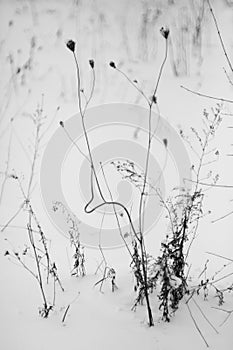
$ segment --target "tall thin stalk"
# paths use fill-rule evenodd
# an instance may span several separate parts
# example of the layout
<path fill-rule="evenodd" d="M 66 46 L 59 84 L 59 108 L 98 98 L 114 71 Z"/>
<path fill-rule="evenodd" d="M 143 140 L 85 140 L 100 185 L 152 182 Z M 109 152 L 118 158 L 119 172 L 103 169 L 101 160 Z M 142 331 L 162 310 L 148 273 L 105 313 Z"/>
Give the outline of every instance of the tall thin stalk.
<path fill-rule="evenodd" d="M 104 196 L 101 188 L 99 182 L 92 155 L 91 147 L 85 123 L 85 112 L 94 92 L 95 82 L 95 74 L 94 61 L 89 59 L 89 63 L 92 69 L 93 75 L 93 80 L 90 97 L 86 102 L 85 108 L 82 107 L 81 92 L 81 81 L 79 63 L 75 51 L 75 42 L 70 39 L 67 43 L 67 47 L 73 54 L 76 67 L 78 90 L 78 105 L 81 118 L 82 126 L 87 147 L 91 169 L 90 188 L 91 186 L 91 197 L 84 209 L 86 213 L 91 213 L 105 205 L 112 205 L 117 220 L 118 228 L 122 237 L 119 220 L 116 211 L 116 206 L 121 207 L 125 212 L 127 216 L 133 233 L 140 246 L 143 281 L 143 290 L 146 301 L 149 323 L 149 327 L 154 325 L 150 303 L 147 278 L 147 262 L 146 251 L 143 233 L 144 210 L 144 201 L 149 165 L 150 153 L 152 140 L 154 133 L 152 133 L 152 105 L 157 103 L 157 98 L 156 96 L 163 69 L 167 59 L 168 47 L 168 40 L 169 30 L 167 29 L 161 28 L 161 34 L 166 39 L 165 56 L 161 65 L 151 100 L 147 98 L 143 91 L 133 84 L 133 83 L 124 72 L 117 68 L 114 62 L 110 62 L 110 66 L 120 72 L 142 95 L 146 100 L 149 106 L 149 118 L 147 151 L 145 165 L 145 172 L 139 205 L 139 232 L 137 232 L 134 226 L 128 209 L 121 203 L 113 200 L 110 189 L 107 185 L 110 196 L 111 201 L 107 201 Z M 90 209 L 89 208 L 94 199 L 94 193 L 93 180 L 95 180 L 100 196 L 103 202 Z M 132 255 L 125 241 L 124 242 L 131 256 Z M 106 184 L 107 182 L 104 172 L 103 174 Z M 59 124 L 64 127 L 63 121 Z"/>

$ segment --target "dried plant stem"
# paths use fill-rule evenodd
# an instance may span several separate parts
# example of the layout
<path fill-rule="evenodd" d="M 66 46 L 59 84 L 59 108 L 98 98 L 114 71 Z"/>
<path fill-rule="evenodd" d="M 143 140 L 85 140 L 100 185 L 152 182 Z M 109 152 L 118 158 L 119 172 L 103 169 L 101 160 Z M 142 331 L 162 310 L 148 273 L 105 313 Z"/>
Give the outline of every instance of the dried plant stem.
<path fill-rule="evenodd" d="M 227 217 L 233 214 L 233 211 L 230 211 L 230 212 L 216 219 L 211 221 L 211 223 L 215 223 L 226 218 Z"/>
<path fill-rule="evenodd" d="M 199 185 L 210 187 L 223 188 L 233 188 L 233 185 L 218 184 L 208 183 L 203 182 L 199 181 L 199 183 L 198 181 Z M 196 184 L 197 182 L 196 180 L 188 179 L 189 178 L 184 178 L 185 181 L 188 181 Z"/>
<path fill-rule="evenodd" d="M 147 271 L 146 262 L 145 258 L 146 252 L 145 244 L 143 235 L 144 227 L 143 229 L 144 215 L 144 203 L 145 190 L 146 186 L 149 167 L 150 153 L 153 134 L 152 133 L 152 108 L 153 104 L 156 100 L 156 95 L 158 88 L 161 76 L 162 76 L 163 69 L 167 59 L 168 47 L 168 40 L 165 40 L 165 56 L 161 66 L 154 90 L 153 95 L 151 101 L 149 105 L 149 109 L 148 132 L 148 140 L 146 160 L 145 167 L 145 172 L 143 182 L 143 186 L 140 198 L 139 207 L 139 231 L 140 239 L 139 241 L 141 253 L 142 267 L 144 282 L 144 290 L 147 307 L 149 322 L 149 326 L 153 326 L 153 318 L 149 298 L 147 278 Z"/>
<path fill-rule="evenodd" d="M 195 327 L 203 340 L 207 348 L 208 346 L 209 348 L 209 345 L 206 340 L 197 323 L 193 315 L 188 303 L 186 303 L 186 305 L 188 309 L 190 316 L 193 322 Z"/>
<path fill-rule="evenodd" d="M 93 168 L 91 168 L 91 176 L 90 180 L 91 188 L 91 198 L 85 206 L 84 211 L 89 214 L 104 206 L 109 205 L 113 205 L 121 207 L 126 214 L 129 221 L 130 226 L 136 239 L 139 240 L 138 235 L 135 228 L 130 214 L 128 210 L 122 203 L 115 201 L 108 201 L 104 200 L 103 203 L 100 204 L 91 209 L 87 209 L 92 202 L 94 198 L 93 181 Z"/>
<path fill-rule="evenodd" d="M 100 226 L 99 235 L 99 248 L 102 258 L 102 263 L 104 263 L 105 267 L 107 266 L 107 262 L 105 256 L 103 252 L 101 240 L 102 229 L 104 221 L 105 216 L 105 212 L 104 212 L 102 217 Z M 101 266 L 101 265 L 102 264 L 98 265 Z"/>
<path fill-rule="evenodd" d="M 126 207 L 122 203 L 116 202 L 112 202 L 106 201 L 104 197 L 100 186 L 95 167 L 92 155 L 89 139 L 86 128 L 85 121 L 85 115 L 86 109 L 93 95 L 95 84 L 95 77 L 94 68 L 92 69 L 93 73 L 93 80 L 91 92 L 90 96 L 86 103 L 84 109 L 82 108 L 81 97 L 81 82 L 79 64 L 75 52 L 73 52 L 74 57 L 75 61 L 77 75 L 78 87 L 78 99 L 79 111 L 81 118 L 82 126 L 87 147 L 88 151 L 89 159 L 91 166 L 91 178 L 90 182 L 91 188 L 91 198 L 85 206 L 84 211 L 89 214 L 93 212 L 103 206 L 107 205 L 111 205 L 120 206 L 125 212 L 129 220 L 129 223 L 135 236 L 137 236 L 137 234 L 132 221 L 129 213 Z M 94 199 L 93 174 L 95 179 L 99 193 L 103 202 L 91 209 L 88 209 Z"/>
<path fill-rule="evenodd" d="M 68 312 L 70 307 L 70 303 L 66 308 L 62 319 L 62 323 L 64 323 Z"/>
<path fill-rule="evenodd" d="M 156 97 L 156 93 L 157 93 L 160 80 L 161 79 L 164 67 L 167 60 L 168 52 L 168 41 L 166 38 L 165 43 L 165 54 L 162 64 L 161 64 L 158 76 L 154 90 L 153 95 L 152 97 Z"/>
<path fill-rule="evenodd" d="M 15 251 L 14 254 L 15 255 L 13 255 L 9 253 L 9 256 L 17 260 L 22 266 L 26 270 L 38 281 L 38 277 L 24 262 Z"/>
<path fill-rule="evenodd" d="M 205 314 L 199 305 L 196 301 L 195 298 L 192 298 L 193 303 L 194 303 L 204 318 L 210 326 L 215 332 L 216 334 L 220 334 L 219 333 L 216 328 L 210 321 Z"/>
<path fill-rule="evenodd" d="M 38 228 L 41 239 L 42 244 L 44 249 L 45 257 L 46 255 L 47 267 L 47 284 L 49 280 L 50 268 L 52 264 L 51 263 L 49 254 L 47 246 L 46 239 L 45 235 L 40 225 L 35 213 L 32 208 L 31 204 L 29 204 L 29 210 L 36 223 L 37 227 Z"/>
<path fill-rule="evenodd" d="M 1 205 L 5 188 L 6 183 L 9 176 L 9 172 L 10 158 L 11 151 L 12 139 L 12 133 L 11 131 L 8 144 L 7 157 L 5 170 L 4 174 L 4 178 L 2 184 L 0 192 L 0 207 Z"/>
<path fill-rule="evenodd" d="M 66 307 L 62 320 L 62 323 L 64 323 L 68 312 L 70 308 L 71 305 L 77 300 L 80 295 L 80 292 L 78 292 L 78 294 L 73 301 L 69 302 L 71 303 Z"/>
<path fill-rule="evenodd" d="M 210 283 L 213 284 L 214 284 L 220 281 L 229 277 L 233 275 L 233 272 L 230 273 L 218 279 L 213 281 L 213 282 Z"/>
<path fill-rule="evenodd" d="M 199 96 L 202 97 L 215 100 L 218 101 L 230 103 L 232 104 L 233 102 L 233 100 L 226 99 L 224 98 L 216 97 L 209 95 L 197 92 L 186 87 L 182 85 L 180 87 L 185 90 L 191 93 Z"/>
<path fill-rule="evenodd" d="M 34 252 L 34 255 L 36 263 L 38 278 L 37 278 L 40 288 L 44 303 L 44 306 L 45 310 L 48 310 L 48 305 L 44 290 L 43 283 L 43 281 L 41 271 L 40 264 L 36 248 L 34 240 L 34 238 L 31 226 L 31 221 L 32 215 L 29 211 L 29 221 L 27 226 L 28 230 L 29 239 Z"/>
<path fill-rule="evenodd" d="M 23 202 L 13 216 L 9 219 L 5 225 L 4 224 L 1 230 L 1 232 L 4 232 L 6 228 L 8 228 L 11 222 L 16 218 L 23 208 L 24 207 L 24 203 Z"/>
<path fill-rule="evenodd" d="M 117 214 L 116 208 L 115 204 L 113 204 L 113 208 L 116 219 L 119 232 L 122 239 L 125 245 L 125 246 L 129 253 L 132 259 L 133 259 L 133 256 L 127 243 L 122 232 L 122 231 L 118 215 Z M 101 168 L 105 183 L 108 190 L 110 197 L 112 203 L 113 201 L 113 197 L 111 191 L 111 190 L 107 181 L 107 180 L 103 167 L 102 162 L 101 164 Z"/>
<path fill-rule="evenodd" d="M 26 204 L 28 209 L 28 212 L 31 217 L 33 217 L 34 220 L 38 229 L 38 232 L 40 236 L 42 245 L 43 245 L 45 257 L 46 257 L 47 265 L 47 269 L 46 267 L 47 273 L 47 284 L 49 280 L 50 268 L 52 265 L 50 259 L 49 252 L 47 246 L 46 238 L 44 233 L 42 229 L 38 219 L 33 208 L 30 200 L 29 197 L 27 197 L 24 191 L 21 183 L 19 179 L 17 178 L 19 185 L 19 186 L 24 197 L 24 204 Z M 30 187 L 28 187 L 28 196 L 30 192 Z M 33 172 L 33 167 L 32 169 L 32 174 Z"/>
<path fill-rule="evenodd" d="M 230 60 L 226 50 L 225 45 L 223 41 L 222 35 L 221 35 L 217 20 L 210 2 L 210 0 L 207 0 L 207 3 L 209 7 L 212 17 L 214 21 L 215 26 L 218 34 L 218 36 L 220 40 L 221 46 L 227 61 L 229 67 L 232 73 L 233 73 L 233 67 Z"/>
<path fill-rule="evenodd" d="M 72 138 L 67 130 L 65 126 L 64 125 L 63 129 L 69 139 L 72 143 L 87 161 L 90 163 L 90 160 L 86 155 L 80 148 L 77 144 Z"/>
<path fill-rule="evenodd" d="M 233 310 L 227 310 L 215 307 L 211 307 L 214 309 L 224 312 L 228 314 L 227 316 L 219 326 L 220 327 L 224 325 L 233 313 Z"/>
<path fill-rule="evenodd" d="M 231 259 L 227 257 L 214 253 L 210 252 L 205 252 L 210 255 L 211 255 L 224 259 L 228 261 L 233 262 L 233 259 Z"/>
<path fill-rule="evenodd" d="M 40 122 L 39 122 L 36 127 L 36 134 L 34 144 L 34 149 L 31 168 L 30 174 L 27 191 L 27 199 L 29 198 L 31 190 L 31 188 L 34 176 L 35 169 L 37 157 L 38 157 L 39 146 L 40 136 L 40 130 L 41 126 Z M 40 112 L 41 114 L 41 111 Z"/>
<path fill-rule="evenodd" d="M 126 78 L 127 81 L 142 95 L 148 104 L 149 105 L 150 105 L 150 101 L 143 91 L 143 90 L 138 87 L 128 76 L 127 74 L 126 74 L 121 70 L 117 67 L 115 69 Z"/>
<path fill-rule="evenodd" d="M 112 205 L 117 219 L 118 229 L 120 225 L 116 210 L 116 206 L 119 206 L 123 209 L 127 216 L 132 230 L 135 237 L 140 244 L 142 265 L 144 284 L 144 291 L 147 307 L 149 322 L 149 326 L 153 326 L 153 318 L 149 299 L 147 279 L 146 256 L 146 250 L 143 235 L 143 230 L 144 212 L 143 208 L 144 204 L 145 189 L 147 181 L 147 177 L 149 166 L 149 161 L 152 138 L 152 107 L 155 102 L 156 105 L 156 95 L 163 70 L 165 64 L 167 59 L 168 47 L 168 39 L 169 31 L 162 28 L 161 33 L 166 40 L 165 56 L 160 68 L 151 101 L 144 95 L 143 91 L 136 86 L 128 77 L 128 76 L 117 68 L 114 62 L 109 63 L 111 67 L 119 71 L 143 96 L 149 104 L 149 131 L 147 151 L 145 169 L 145 173 L 139 206 L 139 233 L 137 233 L 134 226 L 128 209 L 121 203 L 114 201 L 113 200 L 108 184 L 107 186 L 110 193 L 111 201 L 107 201 L 104 196 L 101 189 L 97 175 L 92 155 L 91 148 L 85 122 L 85 114 L 87 106 L 93 95 L 95 84 L 95 77 L 94 62 L 89 61 L 93 72 L 93 82 L 90 97 L 86 102 L 86 106 L 82 109 L 81 90 L 81 82 L 79 65 L 75 51 L 75 44 L 72 40 L 67 43 L 67 47 L 73 52 L 76 67 L 78 90 L 78 103 L 84 135 L 88 151 L 89 158 L 91 166 L 91 177 L 90 181 L 91 191 L 91 198 L 85 206 L 84 211 L 89 214 L 105 205 Z M 94 199 L 94 189 L 93 182 L 94 178 L 100 195 L 103 202 L 90 209 L 89 208 Z M 102 280 L 102 284 L 105 279 L 106 268 L 105 266 L 104 278 Z M 106 178 L 103 172 L 103 174 L 106 182 Z M 121 231 L 120 229 L 121 237 L 122 235 Z"/>

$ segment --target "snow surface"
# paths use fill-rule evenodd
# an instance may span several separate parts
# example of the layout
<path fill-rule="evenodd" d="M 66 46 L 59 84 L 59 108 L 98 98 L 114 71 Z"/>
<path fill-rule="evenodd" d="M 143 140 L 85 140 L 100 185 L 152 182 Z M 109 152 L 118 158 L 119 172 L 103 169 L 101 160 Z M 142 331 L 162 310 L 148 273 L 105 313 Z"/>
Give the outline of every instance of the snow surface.
<path fill-rule="evenodd" d="M 216 102 L 185 92 L 180 85 L 215 96 L 231 99 L 233 89 L 223 70 L 223 66 L 231 76 L 210 14 L 206 6 L 201 34 L 201 46 L 195 47 L 192 41 L 192 35 L 202 1 L 195 0 L 153 1 L 130 0 L 110 1 L 105 0 L 87 1 L 45 1 L 1 0 L 0 5 L 0 65 L 1 117 L 0 122 L 1 172 L 5 172 L 9 138 L 12 133 L 12 141 L 9 170 L 24 176 L 23 183 L 26 187 L 30 170 L 30 158 L 32 153 L 33 127 L 28 115 L 33 112 L 44 94 L 44 110 L 49 123 L 55 118 L 45 137 L 38 160 L 32 197 L 34 207 L 49 240 L 51 253 L 58 266 L 58 271 L 65 289 L 64 294 L 57 289 L 57 302 L 55 310 L 46 321 L 38 316 L 38 308 L 41 304 L 41 296 L 34 279 L 21 267 L 4 257 L 5 250 L 12 249 L 22 251 L 28 239 L 25 231 L 26 213 L 22 211 L 4 232 L 0 232 L 0 347 L 5 350 L 90 349 L 153 349 L 157 350 L 180 349 L 198 350 L 206 347 L 196 330 L 184 302 L 169 325 L 160 321 L 157 303 L 153 306 L 155 327 L 148 328 L 145 308 L 140 306 L 135 313 L 131 309 L 135 296 L 133 290 L 133 279 L 129 269 L 130 260 L 124 248 L 104 250 L 108 265 L 116 269 L 118 290 L 112 294 L 109 280 L 104 285 L 103 294 L 94 285 L 102 276 L 94 274 L 102 257 L 97 249 L 85 248 L 87 276 L 79 279 L 69 277 L 72 251 L 64 232 L 59 232 L 48 217 L 41 194 L 40 177 L 40 163 L 47 144 L 57 129 L 59 120 L 66 121 L 77 112 L 75 67 L 71 54 L 64 45 L 68 39 L 76 40 L 84 90 L 89 92 L 91 77 L 88 59 L 95 59 L 97 84 L 91 107 L 112 103 L 125 103 L 146 107 L 143 100 L 124 78 L 108 67 L 108 61 L 113 60 L 133 79 L 137 79 L 149 97 L 152 93 L 154 84 L 164 53 L 164 40 L 159 33 L 160 27 L 166 25 L 171 29 L 172 46 L 159 87 L 158 98 L 160 111 L 164 119 L 175 129 L 182 127 L 188 134 L 190 126 L 201 128 L 202 109 L 214 107 Z M 216 189 L 206 193 L 205 208 L 213 213 L 202 220 L 190 257 L 194 279 L 202 270 L 206 261 L 210 259 L 209 268 L 210 275 L 222 267 L 225 261 L 219 258 L 207 256 L 206 250 L 232 258 L 232 215 L 212 225 L 211 221 L 232 210 L 232 190 Z M 218 330 L 217 335 L 200 314 L 194 304 L 190 305 L 197 321 L 211 349 L 233 349 L 233 314 L 223 326 L 219 327 L 226 315 L 222 312 L 212 308 L 217 306 L 216 298 L 210 295 L 207 302 L 200 296 L 197 302 Z M 220 174 L 220 184 L 232 184 L 232 157 L 226 156 L 232 152 L 231 116 L 225 115 L 215 142 L 220 152 L 219 162 L 212 167 Z M 72 146 L 63 164 L 62 175 L 62 188 L 70 206 L 74 207 L 72 194 L 78 185 L 74 174 L 79 171 L 82 159 Z M 229 56 L 233 60 L 232 46 L 233 12 L 227 1 L 214 0 L 213 5 Z M 22 201 L 22 195 L 17 184 L 11 179 L 7 179 L 1 203 L 0 225 L 4 225 L 18 209 Z M 146 235 L 146 243 L 149 253 L 157 256 L 167 225 L 162 215 L 152 230 Z M 93 147 L 97 147 L 103 141 L 109 142 L 110 134 L 118 138 L 129 138 L 127 126 L 122 126 L 122 132 L 110 125 L 109 129 L 100 128 L 92 132 Z M 33 37 L 35 41 L 35 49 L 32 53 L 31 70 L 21 71 L 18 75 L 12 74 L 27 61 L 30 55 L 30 44 Z M 101 213 L 86 217 L 82 212 L 75 214 L 99 229 Z M 177 173 L 173 170 L 164 177 L 167 193 Z M 233 296 L 231 292 L 227 297 L 223 307 L 229 310 L 233 309 Z M 65 323 L 61 322 L 65 309 L 72 302 Z M 179 63 L 177 77 L 172 67 L 172 59 Z M 232 113 L 232 104 L 224 104 L 224 113 Z M 142 145 L 145 139 L 141 133 L 137 144 Z M 169 166 L 174 167 L 174 160 L 170 158 Z M 233 272 L 230 265 L 225 273 Z M 228 286 L 232 281 L 232 275 L 227 280 Z M 139 117 L 139 125 L 144 123 Z M 78 159 L 74 166 L 74 156 Z"/>

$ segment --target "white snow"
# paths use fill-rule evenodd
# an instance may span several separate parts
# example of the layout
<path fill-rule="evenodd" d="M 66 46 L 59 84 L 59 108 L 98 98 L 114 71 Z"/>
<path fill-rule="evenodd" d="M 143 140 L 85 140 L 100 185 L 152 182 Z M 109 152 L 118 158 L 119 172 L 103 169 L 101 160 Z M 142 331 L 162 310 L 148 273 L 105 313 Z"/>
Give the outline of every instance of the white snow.
<path fill-rule="evenodd" d="M 75 68 L 71 53 L 64 44 L 69 39 L 76 40 L 84 91 L 88 94 L 91 84 L 91 70 L 88 63 L 89 58 L 95 59 L 96 75 L 96 87 L 91 107 L 115 102 L 146 107 L 140 94 L 119 74 L 107 65 L 111 59 L 133 79 L 137 79 L 144 92 L 150 97 L 164 54 L 165 42 L 158 29 L 167 24 L 171 31 L 173 58 L 178 62 L 180 75 L 176 77 L 172 68 L 172 52 L 169 44 L 169 54 L 159 87 L 158 99 L 161 115 L 176 131 L 179 125 L 188 135 L 190 126 L 201 128 L 201 111 L 215 106 L 215 101 L 194 95 L 179 87 L 183 85 L 193 90 L 228 99 L 232 98 L 233 88 L 223 71 L 223 66 L 233 79 L 222 50 L 213 20 L 206 5 L 203 23 L 201 46 L 195 48 L 192 43 L 194 27 L 202 1 L 122 0 L 118 1 L 96 0 L 37 1 L 11 0 L 1 0 L 0 5 L 0 169 L 2 182 L 6 165 L 9 138 L 12 133 L 12 144 L 8 171 L 23 176 L 23 186 L 27 186 L 30 169 L 30 159 L 33 149 L 33 126 L 27 114 L 33 113 L 43 94 L 47 126 L 54 119 L 45 137 L 39 154 L 33 186 L 32 202 L 44 231 L 49 239 L 51 254 L 58 267 L 58 272 L 65 289 L 64 294 L 57 287 L 56 306 L 48 319 L 42 319 L 38 314 L 38 309 L 42 304 L 40 292 L 33 277 L 14 261 L 4 256 L 5 251 L 12 249 L 21 252 L 29 240 L 25 229 L 27 214 L 22 210 L 4 232 L 0 232 L 0 348 L 6 350 L 46 350 L 79 349 L 83 350 L 134 349 L 159 350 L 182 349 L 197 350 L 206 348 L 191 319 L 184 301 L 170 323 L 166 324 L 161 321 L 156 296 L 153 300 L 155 327 L 148 328 L 145 306 L 139 306 L 136 312 L 131 311 L 135 296 L 129 258 L 125 248 L 104 250 L 108 265 L 116 270 L 117 291 L 112 294 L 110 281 L 105 281 L 102 294 L 94 284 L 102 277 L 101 273 L 94 274 L 101 260 L 101 255 L 98 249 L 85 248 L 87 276 L 83 278 L 70 277 L 72 250 L 64 232 L 60 232 L 52 223 L 43 204 L 40 183 L 40 168 L 43 151 L 59 126 L 59 120 L 67 121 L 78 111 Z M 205 254 L 209 251 L 233 259 L 232 216 L 212 224 L 213 220 L 232 211 L 232 189 L 216 189 L 206 192 L 205 209 L 213 212 L 199 223 L 198 235 L 191 250 L 190 260 L 192 264 L 191 275 L 194 281 L 203 269 L 206 260 L 210 259 L 208 271 L 209 276 L 222 267 L 226 260 Z M 231 350 L 233 346 L 233 315 L 220 327 L 227 314 L 212 307 L 219 307 L 216 299 L 211 292 L 207 301 L 201 295 L 195 299 L 219 332 L 217 335 L 200 313 L 195 304 L 190 302 L 193 315 L 212 350 Z M 102 214 L 98 213 L 88 217 L 81 212 L 86 198 L 81 198 L 79 204 L 75 203 L 75 194 L 81 197 L 77 176 L 82 164 L 82 157 L 78 153 L 74 166 L 75 148 L 71 146 L 62 167 L 62 188 L 66 199 L 72 208 L 77 210 L 77 216 L 99 230 Z M 220 175 L 219 183 L 232 185 L 232 157 L 226 156 L 232 152 L 232 116 L 225 115 L 215 141 L 220 153 L 219 161 L 211 167 Z M 112 137 L 138 143 L 138 147 L 144 144 L 145 138 L 142 132 L 136 141 L 132 137 L 132 128 L 128 125 L 114 128 L 112 125 L 90 131 L 92 147 L 110 142 Z M 232 38 L 233 11 L 226 0 L 211 1 L 229 56 L 233 63 Z M 18 209 L 24 199 L 14 179 L 7 179 L 0 207 L 0 224 L 2 228 Z M 152 230 L 146 235 L 146 245 L 150 254 L 157 256 L 167 228 L 167 224 L 163 214 Z M 164 176 L 166 189 L 169 194 L 172 181 L 177 180 L 175 160 L 169 155 L 168 169 Z M 30 44 L 33 37 L 35 41 L 35 48 L 31 49 L 31 69 L 22 70 L 19 74 L 11 74 L 26 63 L 30 56 Z M 233 311 L 233 293 L 229 293 L 222 308 Z M 152 155 L 163 165 L 163 154 L 156 158 L 156 150 L 163 148 L 157 140 Z M 231 285 L 233 278 L 229 275 L 219 286 Z M 224 113 L 232 113 L 232 104 L 224 103 Z M 65 322 L 61 323 L 66 307 L 71 303 Z M 116 195 L 121 189 L 121 181 L 114 188 Z M 233 272 L 230 264 L 223 274 Z M 45 288 L 52 296 L 52 285 Z M 143 126 L 144 121 L 139 117 L 137 123 Z M 86 150 L 83 138 L 79 144 Z M 110 227 L 113 223 L 108 220 L 105 227 Z M 129 203 L 133 203 L 133 197 L 129 197 Z"/>

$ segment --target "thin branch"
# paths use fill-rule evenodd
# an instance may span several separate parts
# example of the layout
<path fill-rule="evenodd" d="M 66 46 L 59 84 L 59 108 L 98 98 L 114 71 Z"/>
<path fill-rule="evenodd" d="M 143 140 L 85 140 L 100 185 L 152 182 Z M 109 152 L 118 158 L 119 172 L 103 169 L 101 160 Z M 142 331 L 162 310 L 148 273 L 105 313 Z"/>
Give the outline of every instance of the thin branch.
<path fill-rule="evenodd" d="M 233 312 L 233 310 L 227 310 L 216 307 L 211 307 L 214 309 L 224 312 L 228 314 L 226 318 L 224 320 L 219 326 L 220 327 L 224 325 L 222 324 L 225 324 L 230 317 Z"/>
<path fill-rule="evenodd" d="M 42 94 L 42 99 L 41 104 L 38 108 L 36 112 L 35 122 L 36 124 L 36 133 L 34 141 L 34 149 L 32 161 L 30 176 L 27 189 L 27 198 L 28 200 L 31 192 L 31 188 L 34 176 L 35 169 L 36 165 L 36 161 L 38 156 L 40 141 L 40 133 L 42 124 L 41 121 L 42 121 L 43 105 L 44 103 L 43 96 Z"/>
<path fill-rule="evenodd" d="M 9 172 L 10 156 L 11 152 L 12 136 L 12 129 L 10 135 L 9 139 L 7 155 L 6 166 L 4 174 L 4 179 L 2 183 L 0 194 L 0 205 L 1 205 L 5 188 L 6 183 L 9 177 Z"/>
<path fill-rule="evenodd" d="M 85 113 L 90 102 L 94 94 L 96 80 L 95 73 L 95 69 L 93 66 L 92 71 L 93 77 L 91 90 L 90 95 L 88 99 L 87 101 L 86 99 L 86 104 L 84 108 L 83 114 L 85 114 Z"/>
<path fill-rule="evenodd" d="M 162 63 L 160 69 L 158 77 L 155 86 L 153 94 L 152 99 L 149 105 L 149 110 L 148 131 L 148 139 L 147 152 L 145 166 L 145 170 L 144 177 L 143 186 L 140 199 L 139 208 L 139 231 L 141 235 L 143 230 L 142 225 L 144 208 L 143 207 L 145 193 L 145 189 L 147 181 L 148 172 L 151 146 L 152 138 L 153 136 L 151 127 L 152 119 L 152 106 L 154 102 L 155 95 L 157 92 L 161 76 L 162 76 L 163 69 L 167 59 L 168 47 L 168 41 L 166 38 L 165 43 L 165 55 Z"/>
<path fill-rule="evenodd" d="M 206 340 L 197 323 L 193 315 L 188 303 L 186 303 L 186 305 L 187 307 L 192 320 L 195 326 L 195 327 L 203 340 L 204 341 L 206 346 L 209 347 L 209 345 Z"/>
<path fill-rule="evenodd" d="M 218 257 L 219 257 L 228 261 L 233 262 L 233 259 L 228 258 L 218 254 L 210 252 L 206 252 L 207 254 L 212 255 Z"/>
<path fill-rule="evenodd" d="M 123 71 L 116 67 L 115 69 L 126 78 L 129 83 L 142 95 L 148 104 L 149 106 L 150 104 L 150 102 L 148 98 L 144 93 L 143 90 L 142 90 L 139 88 L 138 87 Z"/>
<path fill-rule="evenodd" d="M 57 117 L 58 112 L 60 109 L 60 107 L 58 106 L 55 111 L 54 115 L 53 115 L 52 119 L 47 127 L 40 136 L 40 140 L 42 140 L 45 136 L 46 134 L 49 130 L 53 124 L 55 120 Z"/>
<path fill-rule="evenodd" d="M 207 322 L 216 333 L 219 334 L 219 333 L 215 327 L 210 321 L 207 317 L 202 310 L 199 305 L 193 297 L 192 300 L 202 315 Z"/>
<path fill-rule="evenodd" d="M 137 233 L 132 220 L 130 214 L 128 210 L 122 203 L 113 201 L 108 201 L 104 200 L 104 202 L 98 205 L 91 209 L 88 209 L 89 206 L 92 202 L 94 198 L 93 183 L 93 168 L 91 168 L 91 181 L 90 179 L 91 187 L 91 198 L 85 206 L 84 209 L 85 213 L 89 214 L 93 212 L 106 205 L 111 205 L 120 206 L 125 212 L 128 218 L 129 222 L 130 225 L 135 236 L 136 238 L 137 234 Z"/>
<path fill-rule="evenodd" d="M 29 221 L 27 225 L 29 238 L 31 245 L 33 249 L 35 258 L 38 275 L 38 280 L 37 278 L 40 288 L 41 292 L 44 302 L 44 306 L 47 311 L 47 302 L 44 290 L 42 277 L 41 272 L 40 264 L 38 256 L 35 245 L 33 234 L 31 228 L 31 217 L 32 215 L 30 211 L 29 213 Z"/>
<path fill-rule="evenodd" d="M 72 143 L 87 161 L 90 163 L 90 159 L 87 156 L 80 148 L 77 144 L 72 138 L 65 127 L 63 123 L 61 125 L 61 121 L 60 124 L 62 127 L 65 133 L 69 139 Z"/>
<path fill-rule="evenodd" d="M 113 204 L 113 208 L 117 223 L 119 232 L 122 239 L 131 257 L 132 258 L 133 258 L 132 254 L 126 241 L 122 232 L 122 231 L 118 215 L 117 216 L 116 208 L 115 204 Z M 113 202 L 113 197 L 111 191 L 111 190 L 107 181 L 107 180 L 103 167 L 102 163 L 100 163 L 103 176 L 104 180 L 110 196 L 111 201 Z"/>
<path fill-rule="evenodd" d="M 69 310 L 70 306 L 70 304 L 67 306 L 62 319 L 62 323 L 66 322 L 65 321 L 65 319 Z"/>
<path fill-rule="evenodd" d="M 23 152 L 27 159 L 30 165 L 32 164 L 31 158 L 28 152 L 20 138 L 20 137 L 17 132 L 15 128 L 14 127 L 13 123 L 11 124 L 12 126 L 12 130 L 14 134 L 14 135 L 16 138 L 23 151 Z"/>
<path fill-rule="evenodd" d="M 166 38 L 165 43 L 166 43 L 165 46 L 165 54 L 164 59 L 161 65 L 160 69 L 156 83 L 156 85 L 154 89 L 153 96 L 154 97 L 155 97 L 158 89 L 159 84 L 162 74 L 167 58 L 168 54 L 168 41 Z"/>
<path fill-rule="evenodd" d="M 205 186 L 211 187 L 222 188 L 233 188 L 233 185 L 216 184 L 207 183 L 203 182 L 198 182 L 198 184 Z M 191 179 L 185 178 L 184 177 L 184 181 L 188 181 L 193 183 L 197 183 L 197 181 Z"/>
<path fill-rule="evenodd" d="M 227 78 L 229 83 L 233 86 L 233 83 L 229 75 L 224 67 L 223 66 L 223 70 Z"/>
<path fill-rule="evenodd" d="M 219 279 L 212 282 L 210 283 L 213 284 L 214 284 L 220 281 L 233 275 L 233 271 L 232 273 L 230 273 L 220 278 Z"/>
<path fill-rule="evenodd" d="M 211 223 L 215 223 L 223 219 L 224 219 L 229 216 L 233 214 L 233 211 L 230 212 L 216 219 L 211 221 Z"/>
<path fill-rule="evenodd" d="M 231 62 L 227 53 L 226 50 L 222 37 L 220 31 L 216 17 L 213 11 L 213 9 L 209 0 L 207 0 L 208 5 L 212 16 L 215 24 L 220 41 L 223 51 L 227 61 L 229 67 L 232 72 L 233 72 L 233 68 Z"/>
<path fill-rule="evenodd" d="M 68 312 L 70 308 L 71 305 L 77 300 L 80 295 L 80 292 L 78 292 L 78 294 L 73 301 L 71 301 L 69 305 L 66 307 L 65 312 L 62 319 L 62 323 L 64 323 Z"/>
<path fill-rule="evenodd" d="M 15 213 L 7 222 L 2 228 L 0 232 L 4 232 L 7 227 L 8 229 L 8 227 L 12 221 L 16 218 L 23 208 L 24 204 L 25 203 L 21 204 L 19 208 Z"/>
<path fill-rule="evenodd" d="M 186 87 L 182 85 L 180 87 L 185 90 L 191 93 L 199 96 L 202 97 L 215 100 L 223 102 L 227 102 L 233 104 L 233 100 L 231 100 L 223 98 L 216 97 L 209 95 L 197 92 Z"/>
<path fill-rule="evenodd" d="M 18 254 L 14 252 L 14 255 L 10 254 L 10 256 L 18 261 L 22 266 L 24 268 L 38 281 L 38 276 L 24 263 Z"/>

